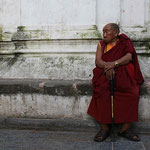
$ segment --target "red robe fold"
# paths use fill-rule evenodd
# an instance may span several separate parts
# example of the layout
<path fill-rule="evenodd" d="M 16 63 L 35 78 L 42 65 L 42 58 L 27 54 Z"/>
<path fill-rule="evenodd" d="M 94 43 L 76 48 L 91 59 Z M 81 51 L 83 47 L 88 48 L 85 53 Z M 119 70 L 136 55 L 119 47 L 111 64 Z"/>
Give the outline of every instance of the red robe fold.
<path fill-rule="evenodd" d="M 107 62 L 109 62 L 114 61 L 119 59 L 128 53 L 132 53 L 132 62 L 125 65 L 119 66 L 119 67 L 115 69 L 116 73 L 115 80 L 116 91 L 114 93 L 114 122 L 117 123 L 134 122 L 138 121 L 138 112 L 139 94 L 139 90 L 140 86 L 144 81 L 139 65 L 136 52 L 133 46 L 131 40 L 124 34 L 119 35 L 119 40 L 116 45 L 110 50 L 106 53 L 103 53 L 102 59 Z M 108 123 L 106 124 L 112 123 L 111 112 L 111 106 L 110 87 L 110 83 L 109 81 L 104 74 L 104 73 L 103 69 L 102 69 L 97 66 L 93 71 L 94 76 L 92 80 L 93 84 L 93 94 L 91 102 L 88 109 L 88 114 L 95 118 L 95 119 L 101 123 Z M 106 45 L 102 39 L 101 44 L 103 50 L 103 52 Z"/>

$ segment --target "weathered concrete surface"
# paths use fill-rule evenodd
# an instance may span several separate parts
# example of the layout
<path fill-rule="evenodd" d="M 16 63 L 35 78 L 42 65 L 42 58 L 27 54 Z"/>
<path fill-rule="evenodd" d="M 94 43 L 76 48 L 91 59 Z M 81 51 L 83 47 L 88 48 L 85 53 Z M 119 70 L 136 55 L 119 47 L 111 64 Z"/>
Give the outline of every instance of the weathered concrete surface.
<path fill-rule="evenodd" d="M 36 26 L 38 25 L 43 26 L 50 25 L 63 24 L 61 25 L 68 24 L 93 24 L 95 21 L 95 16 L 96 10 L 95 12 L 96 6 L 96 1 L 90 0 L 68 0 L 64 1 L 56 0 L 55 1 L 51 0 L 39 0 L 37 4 L 37 0 L 33 0 L 29 3 L 25 0 L 7 0 L 3 1 L 1 0 L 1 11 L 2 15 L 0 16 L 2 21 L 1 22 L 2 25 L 7 27 L 10 26 L 18 26 L 24 24 L 22 25 L 29 26 Z"/>
<path fill-rule="evenodd" d="M 56 130 L 63 131 L 98 131 L 100 128 L 100 124 L 94 120 L 89 120 L 73 119 L 69 119 L 65 118 L 61 119 L 44 119 L 26 118 L 20 118 L 4 117 L 0 117 L 0 128 L 6 128 L 29 129 L 36 129 L 58 131 Z M 135 132 L 142 134 L 150 134 L 150 122 L 137 122 L 132 124 L 132 130 Z M 114 132 L 117 133 L 121 127 L 121 125 L 116 124 L 114 127 Z"/>
<path fill-rule="evenodd" d="M 66 80 L 83 79 L 90 79 L 92 76 L 92 68 L 94 68 L 94 60 L 95 54 L 90 54 L 92 55 L 86 54 L 58 54 L 51 54 L 43 56 L 33 55 L 20 55 L 17 54 L 13 56 L 1 56 L 0 59 L 0 69 L 1 69 L 0 73 L 0 77 L 5 79 L 9 78 L 16 79 L 42 79 L 40 78 L 47 79 L 62 79 Z"/>
<path fill-rule="evenodd" d="M 92 75 L 92 71 L 95 66 L 94 61 L 95 63 L 95 54 L 98 41 L 101 38 L 97 35 L 92 35 L 89 37 L 88 33 L 83 38 L 77 36 L 75 40 L 72 34 L 69 38 L 71 39 L 59 39 L 60 35 L 57 37 L 52 37 L 55 39 L 49 40 L 51 39 L 46 40 L 44 34 L 41 38 L 41 34 L 37 35 L 38 37 L 34 36 L 34 40 L 30 34 L 28 40 L 24 35 L 27 31 L 22 31 L 19 30 L 19 32 L 25 33 L 18 35 L 14 41 L 0 42 L 0 78 L 12 78 L 19 79 L 23 78 L 34 79 L 62 79 L 67 80 L 82 79 L 91 79 Z M 143 74 L 145 78 L 150 78 L 150 59 L 149 54 L 150 56 L 150 46 L 149 48 L 150 43 L 148 39 L 142 39 L 135 41 L 133 43 L 137 52 L 140 64 Z M 92 27 L 91 31 L 86 29 L 87 33 L 93 32 L 98 32 L 96 27 Z M 68 31 L 67 35 L 70 34 L 71 31 Z M 85 30 L 80 30 L 81 32 Z"/>
<path fill-rule="evenodd" d="M 126 33 L 134 41 L 135 47 L 139 56 L 140 64 L 145 78 L 150 77 L 150 68 L 149 70 L 150 60 L 149 56 L 150 52 L 150 12 L 150 0 L 126 0 L 128 1 L 113 0 L 110 2 L 106 0 L 102 2 L 98 0 L 69 0 L 60 2 L 59 0 L 54 1 L 52 0 L 38 0 L 40 1 L 34 0 L 30 3 L 26 2 L 26 0 L 14 0 L 16 1 L 8 0 L 4 1 L 0 0 L 0 21 L 1 19 L 0 28 L 0 78 L 32 78 L 37 79 L 41 78 L 48 79 L 63 79 L 67 80 L 72 79 L 90 79 L 92 74 L 92 70 L 94 67 L 94 60 L 96 47 L 98 40 L 102 38 L 102 27 L 109 22 L 115 22 L 120 24 L 121 32 Z M 111 18 L 108 11 L 105 10 L 111 10 Z M 135 5 L 139 2 L 139 6 Z M 131 15 L 127 15 L 131 13 Z"/>
<path fill-rule="evenodd" d="M 90 25 L 97 25 L 100 31 L 105 24 L 109 22 L 115 22 L 120 24 L 122 31 L 126 32 L 136 39 L 140 39 L 142 35 L 142 37 L 150 37 L 149 35 L 150 23 L 149 25 L 150 19 L 150 12 L 149 14 L 150 6 L 150 0 L 131 0 L 133 1 L 128 0 L 124 1 L 116 0 L 108 1 L 110 0 L 101 0 L 103 1 L 95 0 L 68 0 L 64 1 L 56 0 L 39 0 L 37 4 L 37 0 L 32 0 L 31 4 L 25 0 L 0 0 L 0 18 L 1 22 L 0 25 L 3 29 L 2 30 L 4 37 L 0 38 L 4 40 L 11 38 L 10 33 L 14 33 L 17 31 L 17 27 L 22 26 L 34 28 L 41 27 L 41 28 L 55 26 L 59 25 L 61 28 L 65 28 L 65 26 L 69 26 L 73 25 L 75 26 Z M 41 32 L 41 29 L 36 32 L 32 32 L 34 36 Z M 111 10 L 111 17 L 110 15 L 110 11 L 107 10 Z M 42 39 L 43 34 L 41 34 Z M 139 4 L 137 7 L 137 3 Z"/>
<path fill-rule="evenodd" d="M 86 113 L 88 105 L 91 99 L 91 83 L 84 81 L 77 83 L 75 79 L 82 80 L 91 80 L 92 76 L 92 70 L 95 65 L 94 63 L 96 47 L 98 40 L 102 38 L 102 27 L 109 22 L 115 22 L 120 24 L 121 32 L 125 33 L 133 40 L 138 55 L 141 68 L 145 79 L 150 78 L 150 16 L 150 0 L 125 0 L 127 1 L 114 0 L 110 1 L 106 0 L 102 2 L 98 0 L 54 0 L 37 0 L 33 0 L 29 3 L 25 0 L 0 0 L 0 78 L 5 80 L 1 81 L 0 110 L 0 115 L 7 117 L 39 118 L 60 119 L 76 119 L 88 121 L 91 123 L 91 118 Z M 139 118 L 142 123 L 150 121 L 149 100 L 149 94 L 146 83 L 142 89 L 139 111 Z M 111 18 L 108 10 L 111 10 Z M 7 80 L 9 79 L 16 79 L 14 80 Z M 136 5 L 138 2 L 139 6 Z M 52 81 L 47 81 L 49 79 Z"/>
<path fill-rule="evenodd" d="M 150 142 L 150 136 L 148 135 L 140 135 L 142 141 L 138 142 L 134 142 L 126 140 L 127 139 L 120 138 L 116 135 L 116 142 L 112 143 L 110 137 L 103 142 L 94 142 L 93 139 L 96 133 L 96 131 L 90 132 L 92 131 L 84 131 L 76 132 L 72 131 L 68 132 L 64 131 L 50 131 L 30 130 L 24 130 L 0 129 L 0 139 L 1 145 L 0 150 L 109 150 L 113 149 L 118 150 L 129 150 L 149 150 Z"/>
<path fill-rule="evenodd" d="M 94 62 L 95 60 L 95 53 L 87 53 L 89 52 L 83 53 L 79 53 L 77 52 L 68 54 L 64 52 L 62 53 L 39 54 L 36 51 L 36 54 L 21 54 L 17 53 L 13 55 L 1 55 L 0 58 L 0 78 L 7 79 L 18 79 L 56 79 L 73 80 L 78 79 L 85 80 L 89 80 L 91 79 L 93 75 L 92 71 L 95 66 Z M 140 55 L 138 55 L 141 68 L 142 71 L 145 78 L 150 78 L 150 60 L 149 53 L 143 52 L 139 50 Z M 95 44 L 94 48 L 97 45 Z"/>
<path fill-rule="evenodd" d="M 0 94 L 9 94 L 7 95 L 16 94 L 20 94 L 18 93 L 27 94 L 40 94 L 58 96 L 76 96 L 80 95 L 85 96 L 91 96 L 92 94 L 92 88 L 91 81 L 89 80 L 52 80 L 32 79 L 10 79 L 4 79 L 0 80 Z"/>
<path fill-rule="evenodd" d="M 91 81 L 87 80 L 72 80 L 68 81 L 62 80 L 0 80 L 0 117 L 4 117 L 1 122 L 8 125 L 11 124 L 17 125 L 19 121 L 22 122 L 22 125 L 27 125 L 31 126 L 39 123 L 39 128 L 41 125 L 40 120 L 34 123 L 29 118 L 40 119 L 45 119 L 43 125 L 45 121 L 45 127 L 52 123 L 52 125 L 54 124 L 57 126 L 65 124 L 70 124 L 70 126 L 79 126 L 85 127 L 83 126 L 93 127 L 97 126 L 97 123 L 92 121 L 94 120 L 91 117 L 87 115 L 87 109 L 91 99 L 92 93 L 92 86 Z M 141 89 L 139 109 L 139 119 L 140 123 L 138 124 L 139 128 L 143 128 L 144 131 L 146 127 L 150 127 L 146 124 L 149 124 L 150 120 L 150 114 L 149 110 L 150 104 L 149 102 L 150 98 L 150 80 L 147 79 Z M 10 118 L 20 118 L 20 120 L 15 120 Z M 27 120 L 21 120 L 21 118 L 28 118 Z"/>
<path fill-rule="evenodd" d="M 63 81 L 57 80 L 53 81 L 47 80 L 39 81 L 41 80 L 29 80 L 25 81 L 19 80 L 21 81 L 13 80 L 8 81 L 4 80 L 1 80 L 1 85 L 0 83 L 1 88 L 0 103 L 1 103 L 0 108 L 0 115 L 3 116 L 27 117 L 42 118 L 74 118 L 74 119 L 78 118 L 82 119 L 87 118 L 86 111 L 88 105 L 90 100 L 91 94 L 91 88 L 89 84 L 89 81 L 82 81 L 84 82 L 78 81 L 77 82 L 71 81 Z"/>

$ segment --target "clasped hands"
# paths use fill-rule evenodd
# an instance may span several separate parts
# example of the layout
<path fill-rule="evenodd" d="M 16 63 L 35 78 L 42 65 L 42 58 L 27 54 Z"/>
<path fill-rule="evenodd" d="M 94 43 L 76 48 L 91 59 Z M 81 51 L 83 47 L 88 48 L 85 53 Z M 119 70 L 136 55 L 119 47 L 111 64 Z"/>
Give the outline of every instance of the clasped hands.
<path fill-rule="evenodd" d="M 103 65 L 104 72 L 108 80 L 112 80 L 115 76 L 115 72 L 114 67 L 115 69 L 115 62 L 104 62 Z"/>

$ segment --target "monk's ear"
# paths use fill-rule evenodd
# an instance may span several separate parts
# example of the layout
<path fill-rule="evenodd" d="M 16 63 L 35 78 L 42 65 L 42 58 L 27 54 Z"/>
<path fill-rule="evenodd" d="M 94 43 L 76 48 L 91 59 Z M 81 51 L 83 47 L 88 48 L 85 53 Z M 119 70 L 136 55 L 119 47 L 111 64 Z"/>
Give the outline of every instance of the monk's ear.
<path fill-rule="evenodd" d="M 119 34 L 117 30 L 114 30 L 114 34 L 116 38 L 118 35 Z"/>

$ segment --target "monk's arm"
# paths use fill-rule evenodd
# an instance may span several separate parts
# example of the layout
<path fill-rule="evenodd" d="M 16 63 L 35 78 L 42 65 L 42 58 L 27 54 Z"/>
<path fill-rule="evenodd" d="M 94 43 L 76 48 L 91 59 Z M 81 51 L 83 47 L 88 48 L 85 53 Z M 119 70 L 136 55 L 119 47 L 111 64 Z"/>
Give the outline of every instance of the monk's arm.
<path fill-rule="evenodd" d="M 131 60 L 132 62 L 132 54 L 131 53 L 127 53 L 126 55 L 121 58 L 117 60 L 115 61 L 117 61 L 119 65 L 125 65 L 129 63 Z"/>
<path fill-rule="evenodd" d="M 131 53 L 127 53 L 126 55 L 115 61 L 111 62 L 105 62 L 104 65 L 104 71 L 106 72 L 111 69 L 115 68 L 115 67 L 116 61 L 120 67 L 120 65 L 125 65 L 129 63 L 131 60 L 132 62 L 132 54 Z"/>
<path fill-rule="evenodd" d="M 120 65 L 125 65 L 129 63 L 131 60 L 132 62 L 132 54 L 128 53 L 126 55 L 119 59 L 113 62 L 106 62 L 104 66 L 104 71 L 106 72 L 106 76 L 108 80 L 112 80 L 114 78 L 115 74 L 115 70 L 112 68 L 115 68 L 115 62 L 116 62 Z"/>
<path fill-rule="evenodd" d="M 104 68 L 104 63 L 105 63 L 102 59 L 102 48 L 100 44 L 101 43 L 98 43 L 97 48 L 96 54 L 95 63 L 98 67 L 103 68 Z"/>

